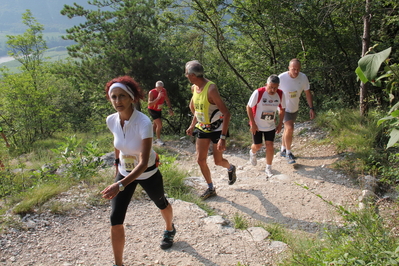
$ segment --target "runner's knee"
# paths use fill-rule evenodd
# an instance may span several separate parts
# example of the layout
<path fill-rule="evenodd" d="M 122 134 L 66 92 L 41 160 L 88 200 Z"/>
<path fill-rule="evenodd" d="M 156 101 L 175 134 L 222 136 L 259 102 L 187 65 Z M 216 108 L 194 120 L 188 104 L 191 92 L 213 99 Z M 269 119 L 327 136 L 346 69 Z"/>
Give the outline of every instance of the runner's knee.
<path fill-rule="evenodd" d="M 162 196 L 161 198 L 157 200 L 153 200 L 156 206 L 161 210 L 163 210 L 167 208 L 169 204 L 169 203 L 165 196 Z"/>

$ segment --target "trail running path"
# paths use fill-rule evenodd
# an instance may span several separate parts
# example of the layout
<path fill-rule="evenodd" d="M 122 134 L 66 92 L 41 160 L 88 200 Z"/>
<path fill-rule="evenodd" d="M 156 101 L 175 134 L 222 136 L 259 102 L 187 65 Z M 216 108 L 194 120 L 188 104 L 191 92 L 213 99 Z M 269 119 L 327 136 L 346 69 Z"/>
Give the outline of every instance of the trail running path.
<path fill-rule="evenodd" d="M 263 223 L 279 223 L 293 230 L 299 230 L 309 233 L 314 233 L 324 226 L 340 224 L 340 219 L 329 205 L 314 194 L 318 194 L 328 201 L 347 206 L 354 206 L 361 190 L 352 184 L 350 179 L 329 167 L 339 158 L 331 145 L 313 145 L 310 141 L 322 136 L 322 132 L 314 131 L 310 123 L 304 123 L 301 127 L 296 129 L 296 133 L 305 128 L 309 131 L 303 136 L 296 136 L 294 150 L 298 157 L 296 166 L 289 165 L 277 152 L 273 162 L 273 171 L 275 175 L 267 180 L 264 173 L 265 159 L 258 155 L 258 165 L 254 167 L 248 161 L 248 151 L 239 151 L 234 148 L 234 143 L 230 142 L 226 158 L 237 167 L 237 182 L 230 187 L 227 183 L 227 175 L 226 170 L 213 164 L 211 155 L 208 159 L 218 196 L 205 201 L 215 210 L 220 217 L 208 217 L 206 213 L 194 204 L 172 199 L 177 233 L 174 246 L 166 251 L 160 250 L 159 245 L 164 224 L 157 209 L 148 199 L 134 200 L 130 206 L 126 219 L 126 232 L 125 265 L 235 265 L 239 262 L 246 265 L 275 265 L 281 252 L 286 248 L 284 243 L 262 239 L 267 236 L 264 231 L 253 228 L 246 230 L 233 229 L 234 216 L 244 217 L 252 227 Z M 58 216 L 49 214 L 33 215 L 24 217 L 24 225 L 30 229 L 26 231 L 14 229 L 0 238 L 0 265 L 113 265 L 113 259 L 109 234 L 109 205 L 104 206 L 90 207 L 75 210 L 71 216 Z M 176 143 L 165 144 L 181 154 L 178 165 L 190 172 L 186 182 L 193 186 L 200 195 L 207 186 L 195 162 L 194 145 L 186 139 Z M 84 201 L 85 194 L 84 189 L 75 189 L 59 197 L 62 201 L 79 200 Z M 299 185 L 309 187 L 308 191 Z M 276 141 L 276 149 L 280 144 Z"/>

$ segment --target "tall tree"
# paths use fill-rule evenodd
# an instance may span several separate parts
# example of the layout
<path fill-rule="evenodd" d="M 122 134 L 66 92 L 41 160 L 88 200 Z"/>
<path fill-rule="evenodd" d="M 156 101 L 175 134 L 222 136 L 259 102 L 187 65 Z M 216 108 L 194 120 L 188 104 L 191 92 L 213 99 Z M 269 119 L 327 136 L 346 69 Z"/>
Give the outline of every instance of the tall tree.
<path fill-rule="evenodd" d="M 226 22 L 226 18 L 229 14 L 229 1 L 219 0 L 202 1 L 198 0 L 187 1 L 183 0 L 184 1 L 175 1 L 168 7 L 177 11 L 175 12 L 177 13 L 183 10 L 187 11 L 179 14 L 184 18 L 180 20 L 184 26 L 195 29 L 207 37 L 203 42 L 208 46 L 213 46 L 218 51 L 219 55 L 223 62 L 247 88 L 252 92 L 252 86 L 248 83 L 247 79 L 243 76 L 241 71 L 237 69 L 233 59 L 235 54 L 233 36 L 230 36 L 231 32 L 229 27 Z M 203 63 L 207 63 L 202 60 Z"/>
<path fill-rule="evenodd" d="M 28 151 L 32 143 L 38 140 L 48 138 L 55 132 L 64 129 L 68 127 L 68 115 L 71 111 L 70 104 L 75 100 L 77 96 L 70 88 L 65 80 L 58 79 L 50 73 L 49 65 L 43 60 L 43 55 L 47 47 L 42 34 L 43 26 L 37 23 L 29 10 L 22 17 L 24 23 L 28 28 L 22 35 L 12 36 L 8 36 L 7 44 L 11 47 L 10 54 L 22 64 L 21 69 L 21 73 L 9 73 L 6 69 L 2 69 L 0 93 L 0 105 L 2 108 L 2 118 L 5 123 L 9 138 L 18 149 L 22 152 Z M 64 101 L 68 99 L 71 101 Z"/>
<path fill-rule="evenodd" d="M 237 46 L 243 46 L 248 60 L 247 64 L 252 72 L 266 75 L 286 70 L 290 59 L 296 57 L 302 60 L 302 68 L 310 78 L 315 95 L 316 104 L 321 103 L 328 108 L 334 106 L 342 94 L 350 92 L 351 98 L 346 97 L 342 105 L 352 106 L 358 102 L 357 98 L 356 77 L 353 72 L 356 65 L 361 43 L 358 39 L 360 28 L 358 24 L 360 8 L 358 8 L 359 0 L 341 1 L 322 1 L 304 0 L 300 1 L 276 0 L 258 1 L 254 0 L 232 1 L 232 25 L 241 33 Z"/>
<path fill-rule="evenodd" d="M 365 13 L 363 17 L 363 25 L 362 50 L 362 57 L 365 56 L 370 46 L 370 34 L 371 12 L 370 10 L 371 0 L 366 0 L 365 3 Z M 360 113 L 363 117 L 367 112 L 367 93 L 369 85 L 370 84 L 366 83 L 361 82 L 360 85 L 360 93 L 359 91 L 360 99 Z"/>
<path fill-rule="evenodd" d="M 65 5 L 61 13 L 71 18 L 76 17 L 83 17 L 85 22 L 67 30 L 67 35 L 63 38 L 75 41 L 74 45 L 68 47 L 69 54 L 73 57 L 80 58 L 78 78 L 80 82 L 80 91 L 92 99 L 93 107 L 93 114 L 104 115 L 107 104 L 99 104 L 94 103 L 104 103 L 103 89 L 105 82 L 117 76 L 124 75 L 129 75 L 135 78 L 146 92 L 152 89 L 156 81 L 161 79 L 167 87 L 169 93 L 173 96 L 172 105 L 180 109 L 180 113 L 184 113 L 188 104 L 182 101 L 180 84 L 184 76 L 184 62 L 181 53 L 177 53 L 164 37 L 168 30 L 164 23 L 161 27 L 158 15 L 160 9 L 154 8 L 157 2 L 153 0 L 130 0 L 126 1 L 118 0 L 95 0 L 90 3 L 96 8 L 86 9 L 76 4 L 69 6 Z M 169 125 L 173 128 L 173 131 L 178 131 L 176 121 L 170 121 Z M 165 121 L 169 123 L 166 116 Z M 93 94 L 93 85 L 95 89 Z"/>
<path fill-rule="evenodd" d="M 32 15 L 31 10 L 27 10 L 22 16 L 23 24 L 29 28 L 21 35 L 7 35 L 8 40 L 6 43 L 11 50 L 7 53 L 13 57 L 22 64 L 22 68 L 28 72 L 32 77 L 34 84 L 36 83 L 39 67 L 43 62 L 43 56 L 44 52 L 47 48 L 46 42 L 43 38 L 42 32 L 44 29 L 43 25 L 37 22 L 37 21 Z"/>

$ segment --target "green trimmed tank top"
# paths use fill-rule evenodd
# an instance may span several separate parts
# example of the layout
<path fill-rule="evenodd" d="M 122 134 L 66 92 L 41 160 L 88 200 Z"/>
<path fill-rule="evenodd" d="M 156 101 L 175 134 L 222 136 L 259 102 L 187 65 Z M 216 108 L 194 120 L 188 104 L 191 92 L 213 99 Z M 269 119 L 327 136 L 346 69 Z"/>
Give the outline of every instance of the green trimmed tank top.
<path fill-rule="evenodd" d="M 207 133 L 215 131 L 221 131 L 223 124 L 223 114 L 219 110 L 216 105 L 210 103 L 208 99 L 208 94 L 209 86 L 215 83 L 208 81 L 203 90 L 199 94 L 195 88 L 193 94 L 193 100 L 195 111 L 195 113 L 197 120 L 196 128 Z"/>

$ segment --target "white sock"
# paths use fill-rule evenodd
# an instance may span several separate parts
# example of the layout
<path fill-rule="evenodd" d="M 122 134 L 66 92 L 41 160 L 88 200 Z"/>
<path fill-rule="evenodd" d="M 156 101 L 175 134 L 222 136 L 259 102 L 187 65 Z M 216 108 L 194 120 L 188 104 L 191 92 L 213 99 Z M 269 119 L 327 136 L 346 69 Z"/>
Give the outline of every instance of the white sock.
<path fill-rule="evenodd" d="M 286 150 L 287 155 L 288 154 L 291 154 L 291 150 Z"/>
<path fill-rule="evenodd" d="M 285 146 L 281 146 L 281 152 L 287 149 L 286 148 Z"/>
<path fill-rule="evenodd" d="M 270 171 L 272 166 L 268 164 L 266 165 L 266 169 L 270 169 Z"/>

